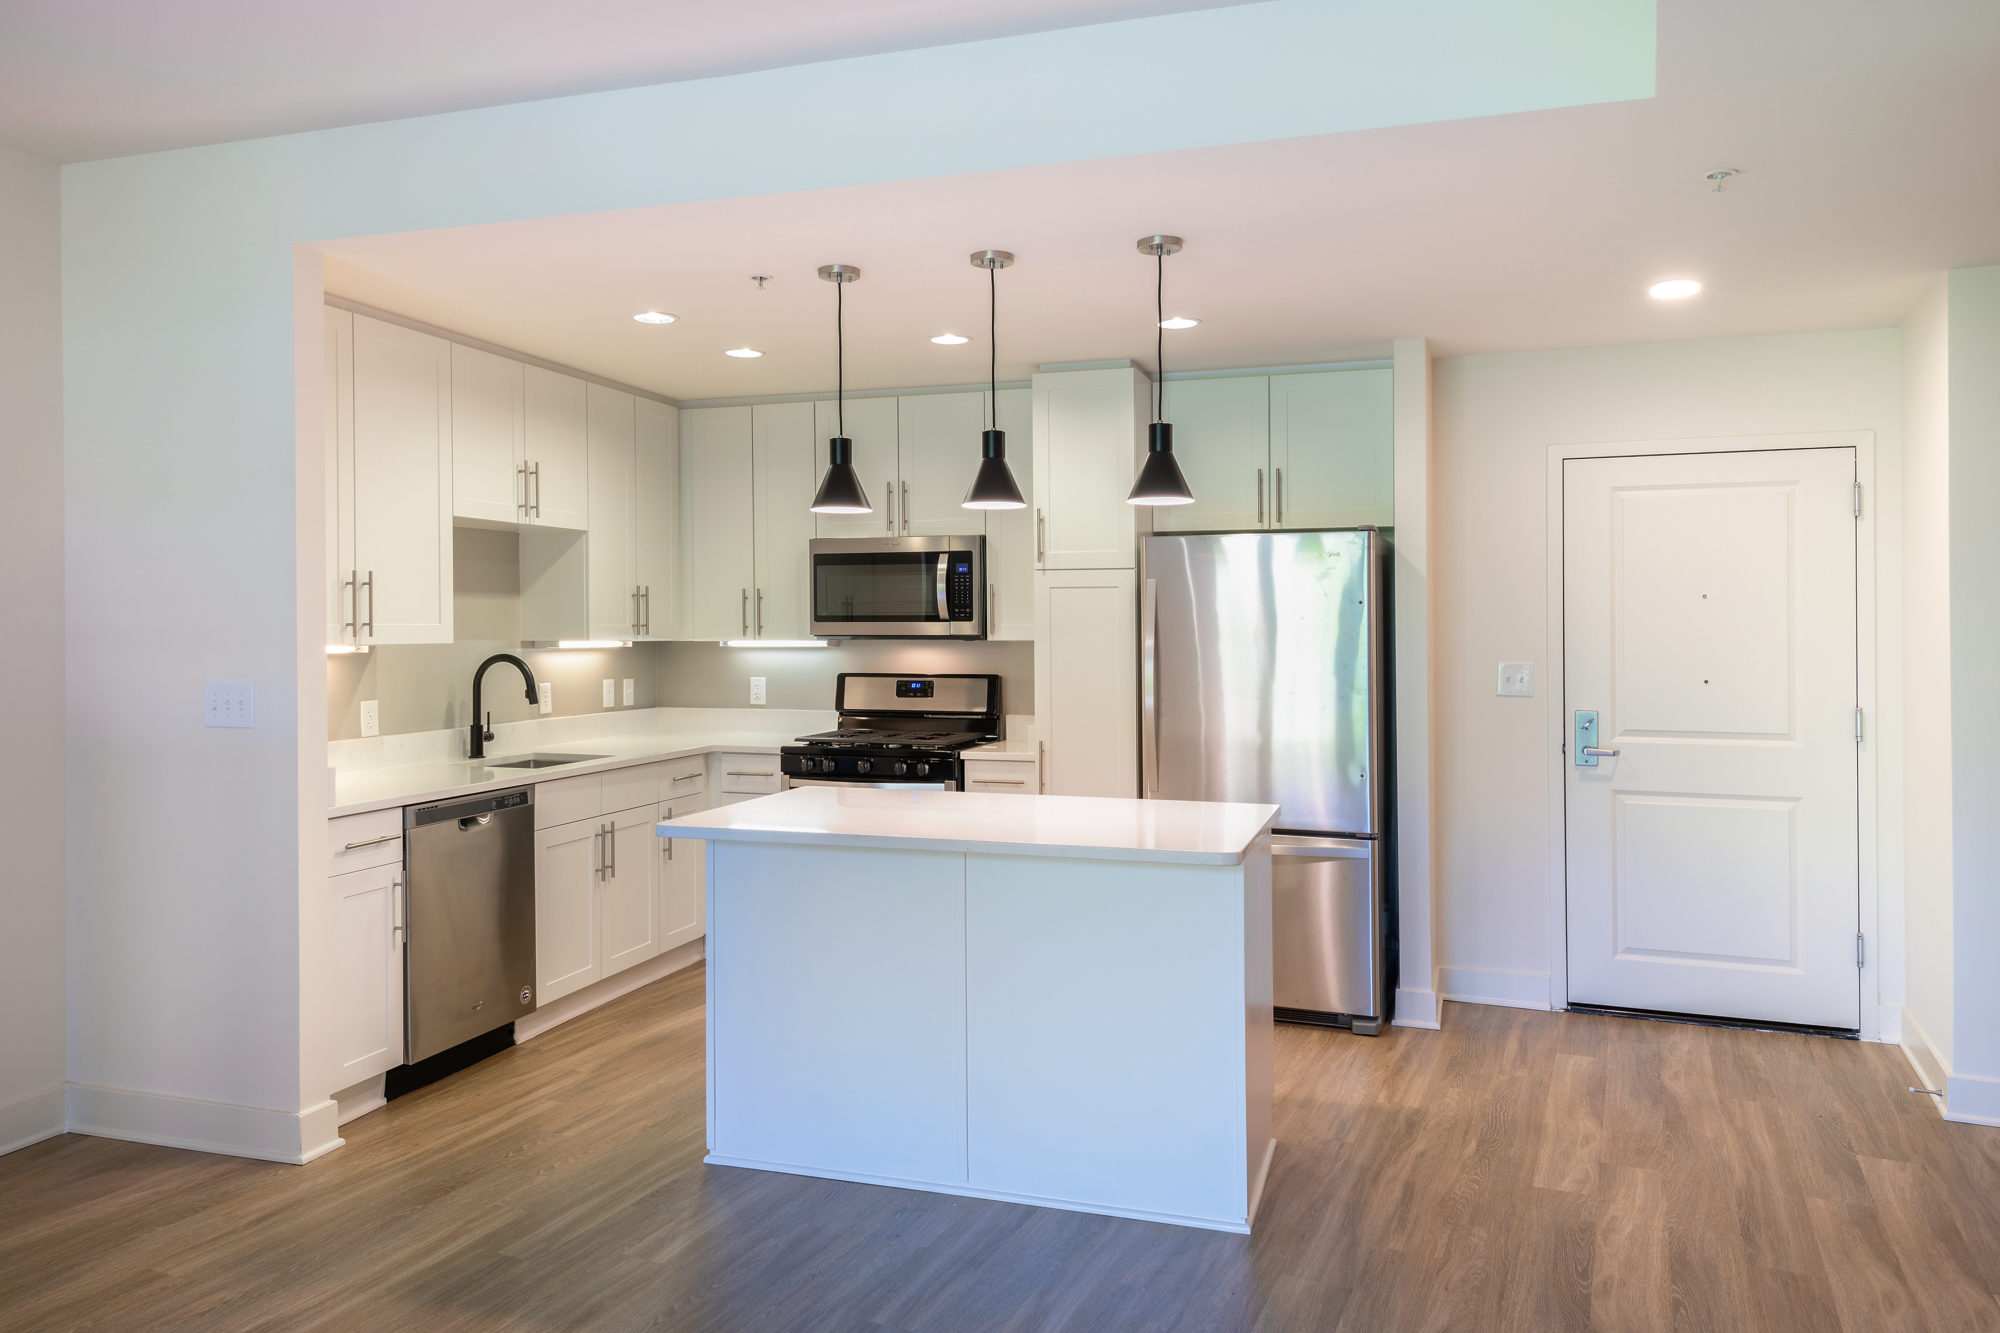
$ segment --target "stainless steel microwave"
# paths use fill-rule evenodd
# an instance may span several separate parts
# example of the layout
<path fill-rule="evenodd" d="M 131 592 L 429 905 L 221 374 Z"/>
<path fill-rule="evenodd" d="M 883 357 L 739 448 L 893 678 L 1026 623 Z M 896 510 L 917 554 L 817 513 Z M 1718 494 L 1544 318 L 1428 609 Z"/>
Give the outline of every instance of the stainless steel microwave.
<path fill-rule="evenodd" d="M 985 638 L 985 536 L 817 538 L 810 543 L 811 633 L 817 637 L 927 638 L 936 637 Z"/>

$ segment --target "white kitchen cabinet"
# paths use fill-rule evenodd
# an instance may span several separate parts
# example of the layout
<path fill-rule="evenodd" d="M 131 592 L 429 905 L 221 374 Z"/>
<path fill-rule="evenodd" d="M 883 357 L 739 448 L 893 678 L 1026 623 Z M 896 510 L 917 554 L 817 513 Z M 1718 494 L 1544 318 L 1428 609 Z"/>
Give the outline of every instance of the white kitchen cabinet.
<path fill-rule="evenodd" d="M 997 760 L 975 758 L 969 755 L 964 759 L 965 791 L 1012 795 L 1036 794 L 1040 791 L 1039 766 L 1035 758 Z"/>
<path fill-rule="evenodd" d="M 347 311 L 323 306 L 325 525 L 325 566 L 323 573 L 327 618 L 326 645 L 354 645 L 357 641 L 351 576 L 354 567 L 352 514 L 353 504 L 353 316 Z"/>
<path fill-rule="evenodd" d="M 583 637 L 604 640 L 630 639 L 638 635 L 640 612 L 634 539 L 635 505 L 636 417 L 634 395 L 594 384 L 587 386 L 588 472 L 589 517 L 587 553 L 588 631 Z"/>
<path fill-rule="evenodd" d="M 987 542 L 988 638 L 999 640 L 1032 640 L 1034 636 L 1035 512 L 1032 504 L 1022 509 L 984 511 Z M 1024 387 L 998 391 L 998 422 L 1007 435 L 1008 463 L 1022 495 L 1033 498 L 1034 461 L 1032 391 Z"/>
<path fill-rule="evenodd" d="M 986 424 L 986 393 L 976 392 L 903 396 L 899 401 L 899 475 L 897 532 L 917 536 L 977 535 L 986 532 L 986 510 L 967 510 L 962 505 L 981 461 L 981 434 Z"/>
<path fill-rule="evenodd" d="M 598 817 L 538 830 L 536 834 L 536 944 L 537 1004 L 546 1005 L 603 977 L 603 931 L 599 882 L 604 863 L 604 821 Z"/>
<path fill-rule="evenodd" d="M 847 400 L 844 411 L 846 433 L 853 442 L 853 461 L 864 490 L 874 507 L 871 513 L 851 515 L 816 514 L 818 537 L 879 537 L 901 531 L 902 505 L 898 493 L 898 398 L 888 397 Z M 839 432 L 841 415 L 832 399 L 814 403 L 814 492 L 827 467 L 827 440 Z"/>
<path fill-rule="evenodd" d="M 759 404 L 752 408 L 754 471 L 754 579 L 750 607 L 751 637 L 785 639 L 808 638 L 810 626 L 809 544 L 817 530 L 810 506 L 817 487 L 814 404 L 807 402 Z M 701 495 L 694 496 L 696 504 L 705 503 Z"/>
<path fill-rule="evenodd" d="M 1297 529 L 1393 524 L 1393 370 L 1387 367 L 1274 376 L 1270 378 L 1270 453 L 1273 472 L 1271 527 Z"/>
<path fill-rule="evenodd" d="M 1267 526 L 1274 473 L 1270 458 L 1270 377 L 1264 376 L 1230 377 L 1168 381 L 1163 414 L 1174 426 L 1174 453 L 1195 498 L 1192 504 L 1155 507 L 1152 517 L 1155 532 L 1254 530 Z"/>
<path fill-rule="evenodd" d="M 524 363 L 523 522 L 536 526 L 581 531 L 588 527 L 588 457 L 586 384 L 581 379 Z"/>
<path fill-rule="evenodd" d="M 329 1089 L 344 1089 L 404 1063 L 404 904 L 402 863 L 399 856 L 392 861 L 328 878 L 330 902 L 326 918 L 333 997 L 330 1007 L 333 1068 L 329 1077 Z"/>
<path fill-rule="evenodd" d="M 353 315 L 352 504 L 335 521 L 352 526 L 349 600 L 358 626 L 356 641 L 367 644 L 452 642 L 453 635 L 453 576 L 451 449 L 451 344 L 440 338 L 364 316 Z"/>
<path fill-rule="evenodd" d="M 658 864 L 653 844 L 660 841 L 654 831 L 657 820 L 657 803 L 605 815 L 607 863 L 599 882 L 602 974 L 607 977 L 656 955 L 662 949 L 658 896 Z"/>
<path fill-rule="evenodd" d="M 636 400 L 634 484 L 634 580 L 640 591 L 640 638 L 671 639 L 679 635 L 678 556 L 679 529 L 678 412 L 674 407 L 644 397 Z"/>
<path fill-rule="evenodd" d="M 1037 569 L 1118 569 L 1136 566 L 1138 538 L 1151 529 L 1146 507 L 1125 503 L 1144 452 L 1150 385 L 1142 371 L 1126 368 L 1041 373 L 1034 376 L 1033 502 L 1037 523 Z"/>
<path fill-rule="evenodd" d="M 705 842 L 660 838 L 655 835 L 652 839 L 660 845 L 655 854 L 658 890 L 659 952 L 664 952 L 705 936 Z M 710 808 L 706 795 L 696 795 L 658 806 L 659 820 L 677 818 Z"/>
<path fill-rule="evenodd" d="M 681 415 L 681 512 L 684 529 L 682 586 L 683 632 L 690 639 L 719 640 L 750 637 L 749 599 L 755 580 L 753 427 L 751 407 L 685 409 Z"/>
<path fill-rule="evenodd" d="M 526 446 L 524 364 L 478 349 L 454 344 L 451 348 L 451 421 L 453 513 L 456 518 L 511 526 L 526 521 L 531 490 L 524 463 Z"/>
<path fill-rule="evenodd" d="M 1138 797 L 1136 593 L 1136 570 L 1105 570 L 1050 570 L 1037 575 L 1035 674 L 1036 714 L 1044 743 L 1043 789 L 1050 794 Z"/>

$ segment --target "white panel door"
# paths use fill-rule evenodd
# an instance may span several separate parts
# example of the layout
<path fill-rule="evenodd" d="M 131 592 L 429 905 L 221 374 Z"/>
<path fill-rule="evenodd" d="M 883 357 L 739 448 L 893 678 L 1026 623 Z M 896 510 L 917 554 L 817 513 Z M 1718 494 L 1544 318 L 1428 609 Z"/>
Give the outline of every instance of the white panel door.
<path fill-rule="evenodd" d="M 451 344 L 445 340 L 357 314 L 354 318 L 354 504 L 355 562 L 364 580 L 360 591 L 361 641 L 380 644 L 452 642 L 453 575 L 450 420 Z"/>
<path fill-rule="evenodd" d="M 403 869 L 400 861 L 329 877 L 332 900 L 328 921 L 333 989 L 332 1018 L 334 1069 L 330 1088 L 337 1091 L 404 1063 Z"/>
<path fill-rule="evenodd" d="M 673 638 L 678 636 L 678 542 L 679 536 L 678 409 L 641 397 L 636 400 L 636 437 L 634 479 L 634 576 L 640 591 L 640 635 L 649 638 Z"/>
<path fill-rule="evenodd" d="M 748 406 L 683 410 L 681 417 L 681 490 L 684 633 L 690 639 L 722 640 L 749 636 L 749 599 L 754 580 L 752 412 Z"/>
<path fill-rule="evenodd" d="M 606 819 L 612 827 L 608 843 L 609 859 L 600 887 L 603 975 L 609 976 L 652 957 L 660 951 L 660 924 L 657 895 L 659 867 L 653 844 L 660 841 L 655 834 L 656 805 L 622 811 Z"/>
<path fill-rule="evenodd" d="M 985 511 L 988 583 L 988 638 L 1007 640 L 1033 640 L 1034 632 L 1035 541 L 1033 417 L 1031 389 L 1009 388 L 998 392 L 998 422 L 1007 437 L 1008 463 L 1020 490 L 1032 503 L 1022 509 Z"/>
<path fill-rule="evenodd" d="M 1265 376 L 1235 377 L 1169 381 L 1166 386 L 1164 416 L 1174 427 L 1174 453 L 1196 499 L 1191 504 L 1159 507 L 1152 513 L 1155 532 L 1238 531 L 1267 527 L 1271 481 L 1269 413 L 1271 380 Z"/>
<path fill-rule="evenodd" d="M 634 543 L 635 409 L 632 394 L 593 384 L 587 390 L 589 525 L 587 546 L 589 637 L 596 639 L 629 639 L 637 635 L 640 615 Z"/>
<path fill-rule="evenodd" d="M 704 936 L 706 920 L 705 842 L 654 837 L 660 846 L 656 854 L 661 953 Z M 659 806 L 659 817 L 663 820 L 677 818 L 710 808 L 707 795 L 698 795 Z"/>
<path fill-rule="evenodd" d="M 525 438 L 527 521 L 539 526 L 584 530 L 589 526 L 586 385 L 583 379 L 524 364 Z"/>
<path fill-rule="evenodd" d="M 986 393 L 964 393 L 904 396 L 898 400 L 900 490 L 897 509 L 898 531 L 904 535 L 931 536 L 979 535 L 985 531 L 984 510 L 967 510 L 962 505 L 981 460 L 981 434 L 986 425 Z"/>
<path fill-rule="evenodd" d="M 810 507 L 819 480 L 814 435 L 816 430 L 814 404 L 806 402 L 755 405 L 753 409 L 756 576 L 750 608 L 753 637 L 798 640 L 809 633 L 809 544 L 816 532 L 815 516 Z"/>
<path fill-rule="evenodd" d="M 1617 751 L 1586 767 L 1572 738 L 1566 764 L 1569 1000 L 1580 1003 L 1842 1028 L 1859 1026 L 1857 825 L 1855 451 L 1845 448 L 1569 460 L 1564 466 L 1565 706 L 1573 738 L 1579 709 L 1597 712 L 1595 748 Z"/>
<path fill-rule="evenodd" d="M 356 643 L 353 534 L 353 316 L 347 311 L 323 307 L 324 402 L 325 534 L 326 645 Z"/>
<path fill-rule="evenodd" d="M 590 819 L 536 831 L 536 960 L 538 1004 L 546 1004 L 603 977 L 600 881 L 604 864 L 604 820 Z"/>
<path fill-rule="evenodd" d="M 847 400 L 844 411 L 844 429 L 853 443 L 853 460 L 864 490 L 874 508 L 872 513 L 849 515 L 820 514 L 815 516 L 818 537 L 873 537 L 889 535 L 900 530 L 902 507 L 896 492 L 898 485 L 898 446 L 897 399 L 890 397 Z M 841 430 L 840 413 L 831 399 L 814 403 L 814 491 L 828 464 L 827 441 Z"/>
<path fill-rule="evenodd" d="M 451 420 L 453 513 L 457 517 L 512 525 L 526 518 L 530 486 L 525 470 L 525 426 L 524 365 L 520 362 L 454 343 L 452 350 Z"/>
<path fill-rule="evenodd" d="M 1142 530 L 1141 507 L 1126 503 L 1143 452 L 1149 385 L 1142 373 L 1129 369 L 1041 373 L 1034 377 L 1033 503 L 1039 525 L 1037 566 L 1046 569 L 1103 569 L 1135 567 L 1137 534 Z"/>
<path fill-rule="evenodd" d="M 1393 524 L 1393 373 L 1388 367 L 1359 370 L 1273 376 L 1270 380 L 1271 492 L 1270 527 L 1294 529 Z"/>
<path fill-rule="evenodd" d="M 1047 571 L 1037 576 L 1036 711 L 1045 744 L 1044 790 L 1051 795 L 1138 797 L 1136 594 L 1135 570 L 1092 571 Z"/>

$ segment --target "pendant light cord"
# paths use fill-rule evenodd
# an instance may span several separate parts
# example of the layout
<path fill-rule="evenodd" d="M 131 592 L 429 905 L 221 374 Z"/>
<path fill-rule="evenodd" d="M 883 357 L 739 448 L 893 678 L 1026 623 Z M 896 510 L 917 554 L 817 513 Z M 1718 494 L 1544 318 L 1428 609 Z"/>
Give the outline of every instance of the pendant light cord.
<path fill-rule="evenodd" d="M 845 281 L 836 281 L 837 301 L 837 434 L 845 438 L 844 425 L 844 293 Z"/>
<path fill-rule="evenodd" d="M 1157 382 L 1156 387 L 1154 421 L 1159 423 L 1163 418 L 1164 368 L 1163 351 L 1164 343 L 1163 284 L 1165 251 L 1163 247 L 1156 251 L 1157 278 L 1156 283 L 1156 364 Z"/>
<path fill-rule="evenodd" d="M 989 375 L 990 379 L 989 408 L 992 429 L 997 429 L 997 268 L 989 263 Z"/>

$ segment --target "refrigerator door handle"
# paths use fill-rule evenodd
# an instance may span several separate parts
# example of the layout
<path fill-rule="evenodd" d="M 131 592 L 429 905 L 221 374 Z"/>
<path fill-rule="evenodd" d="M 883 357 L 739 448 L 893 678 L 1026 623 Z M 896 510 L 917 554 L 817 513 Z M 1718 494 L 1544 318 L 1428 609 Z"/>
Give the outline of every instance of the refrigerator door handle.
<path fill-rule="evenodd" d="M 1277 834 L 1272 837 L 1272 856 L 1277 857 L 1297 857 L 1319 859 L 1364 859 L 1371 855 L 1374 844 L 1372 840 L 1331 836 L 1317 837 Z"/>
<path fill-rule="evenodd" d="M 1158 580 L 1149 578 L 1144 581 L 1142 595 L 1141 658 L 1142 718 L 1142 771 L 1143 794 L 1150 797 L 1158 791 L 1158 654 Z"/>

